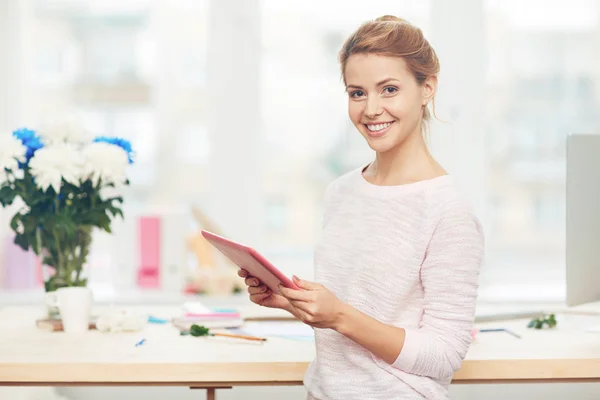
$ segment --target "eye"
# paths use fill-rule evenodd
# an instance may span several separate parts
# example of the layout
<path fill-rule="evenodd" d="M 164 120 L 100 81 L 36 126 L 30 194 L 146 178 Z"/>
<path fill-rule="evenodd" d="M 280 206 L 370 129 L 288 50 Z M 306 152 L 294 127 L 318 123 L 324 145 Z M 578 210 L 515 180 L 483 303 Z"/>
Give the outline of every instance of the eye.
<path fill-rule="evenodd" d="M 350 97 L 355 98 L 362 97 L 364 94 L 365 93 L 361 90 L 355 90 L 350 93 Z"/>
<path fill-rule="evenodd" d="M 384 93 L 388 94 L 392 94 L 398 91 L 397 87 L 389 86 L 384 88 Z"/>

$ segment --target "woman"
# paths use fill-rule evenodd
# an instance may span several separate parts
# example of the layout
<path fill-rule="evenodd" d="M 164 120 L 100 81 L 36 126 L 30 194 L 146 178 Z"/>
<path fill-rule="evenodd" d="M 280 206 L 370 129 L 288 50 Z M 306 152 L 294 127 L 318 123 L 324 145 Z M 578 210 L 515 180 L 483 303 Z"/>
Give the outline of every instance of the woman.
<path fill-rule="evenodd" d="M 273 294 L 257 279 L 240 270 L 239 275 L 245 278 L 251 300 L 261 306 L 285 309 L 315 329 L 316 358 L 309 367 L 304 382 L 311 399 L 446 399 L 453 374 L 460 366 L 470 344 L 480 269 L 484 253 L 484 239 L 480 223 L 452 178 L 428 152 L 424 135 L 430 115 L 428 108 L 436 93 L 439 64 L 436 54 L 419 29 L 396 17 L 384 16 L 362 25 L 345 43 L 340 53 L 341 71 L 348 95 L 348 108 L 350 119 L 375 153 L 374 161 L 337 179 L 326 190 L 322 238 L 315 252 L 316 283 L 292 277 L 301 290 L 281 288 L 281 295 Z"/>

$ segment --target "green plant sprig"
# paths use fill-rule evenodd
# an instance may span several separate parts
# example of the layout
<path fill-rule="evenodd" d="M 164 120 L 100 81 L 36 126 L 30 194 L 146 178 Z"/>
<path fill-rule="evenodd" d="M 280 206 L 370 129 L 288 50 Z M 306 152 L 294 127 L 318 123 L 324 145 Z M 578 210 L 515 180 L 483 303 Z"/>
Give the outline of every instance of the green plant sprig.
<path fill-rule="evenodd" d="M 528 328 L 539 329 L 543 329 L 545 325 L 549 328 L 554 328 L 557 324 L 554 313 L 549 315 L 543 316 L 536 318 L 532 319 L 528 324 Z"/>
<path fill-rule="evenodd" d="M 210 336 L 209 329 L 202 325 L 192 324 L 189 331 L 182 331 L 181 330 L 180 335 L 189 335 L 197 337 L 204 336 Z"/>

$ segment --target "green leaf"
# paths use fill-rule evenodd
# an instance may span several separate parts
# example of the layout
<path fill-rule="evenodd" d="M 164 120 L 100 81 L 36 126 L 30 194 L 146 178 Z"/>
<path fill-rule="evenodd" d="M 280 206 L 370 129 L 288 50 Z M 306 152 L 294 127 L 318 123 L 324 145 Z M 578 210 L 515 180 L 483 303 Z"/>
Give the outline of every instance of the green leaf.
<path fill-rule="evenodd" d="M 39 224 L 39 219 L 34 215 L 28 214 L 23 216 L 22 220 L 24 228 L 24 232 L 34 234 Z"/>
<path fill-rule="evenodd" d="M 49 266 L 54 268 L 54 260 L 53 258 L 49 256 L 45 256 L 42 261 L 44 265 Z"/>
<path fill-rule="evenodd" d="M 110 227 L 111 221 L 110 217 L 105 213 L 107 212 L 102 212 L 98 217 L 97 226 L 102 229 L 109 233 L 111 233 L 111 229 Z"/>
<path fill-rule="evenodd" d="M 30 247 L 37 256 L 38 254 L 38 238 L 35 232 L 28 234 L 29 238 Z"/>
<path fill-rule="evenodd" d="M 28 251 L 30 247 L 30 243 L 29 238 L 27 235 L 21 234 L 17 234 L 14 239 L 14 243 L 23 249 L 23 250 Z"/>
<path fill-rule="evenodd" d="M 112 206 L 111 206 L 107 208 L 107 211 L 111 214 L 113 218 L 117 216 L 117 215 L 123 218 L 123 215 L 122 210 L 119 209 L 119 208 Z"/>
<path fill-rule="evenodd" d="M 543 321 L 539 320 L 536 320 L 535 325 L 535 329 L 542 329 L 543 325 Z"/>
<path fill-rule="evenodd" d="M 83 287 L 87 286 L 87 278 L 82 278 L 84 279 L 80 279 L 72 284 L 73 287 Z"/>
<path fill-rule="evenodd" d="M 11 229 L 16 232 L 19 226 L 19 222 L 21 222 L 21 217 L 23 216 L 19 213 L 17 213 L 11 218 L 10 225 Z"/>
<path fill-rule="evenodd" d="M 3 206 L 7 206 L 11 205 L 14 201 L 17 195 L 17 192 L 9 185 L 3 185 L 0 189 L 0 202 Z"/>
<path fill-rule="evenodd" d="M 207 336 L 209 332 L 209 329 L 202 325 L 193 324 L 190 329 L 190 334 L 197 337 L 200 336 Z"/>

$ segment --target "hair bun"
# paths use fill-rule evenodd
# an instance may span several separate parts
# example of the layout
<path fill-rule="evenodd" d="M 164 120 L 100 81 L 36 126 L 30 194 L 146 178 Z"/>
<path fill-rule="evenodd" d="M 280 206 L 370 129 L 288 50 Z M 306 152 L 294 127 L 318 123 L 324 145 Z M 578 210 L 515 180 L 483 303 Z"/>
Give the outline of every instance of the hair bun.
<path fill-rule="evenodd" d="M 376 22 L 386 22 L 390 21 L 393 22 L 406 23 L 407 21 L 401 18 L 391 15 L 385 15 L 375 19 Z"/>

